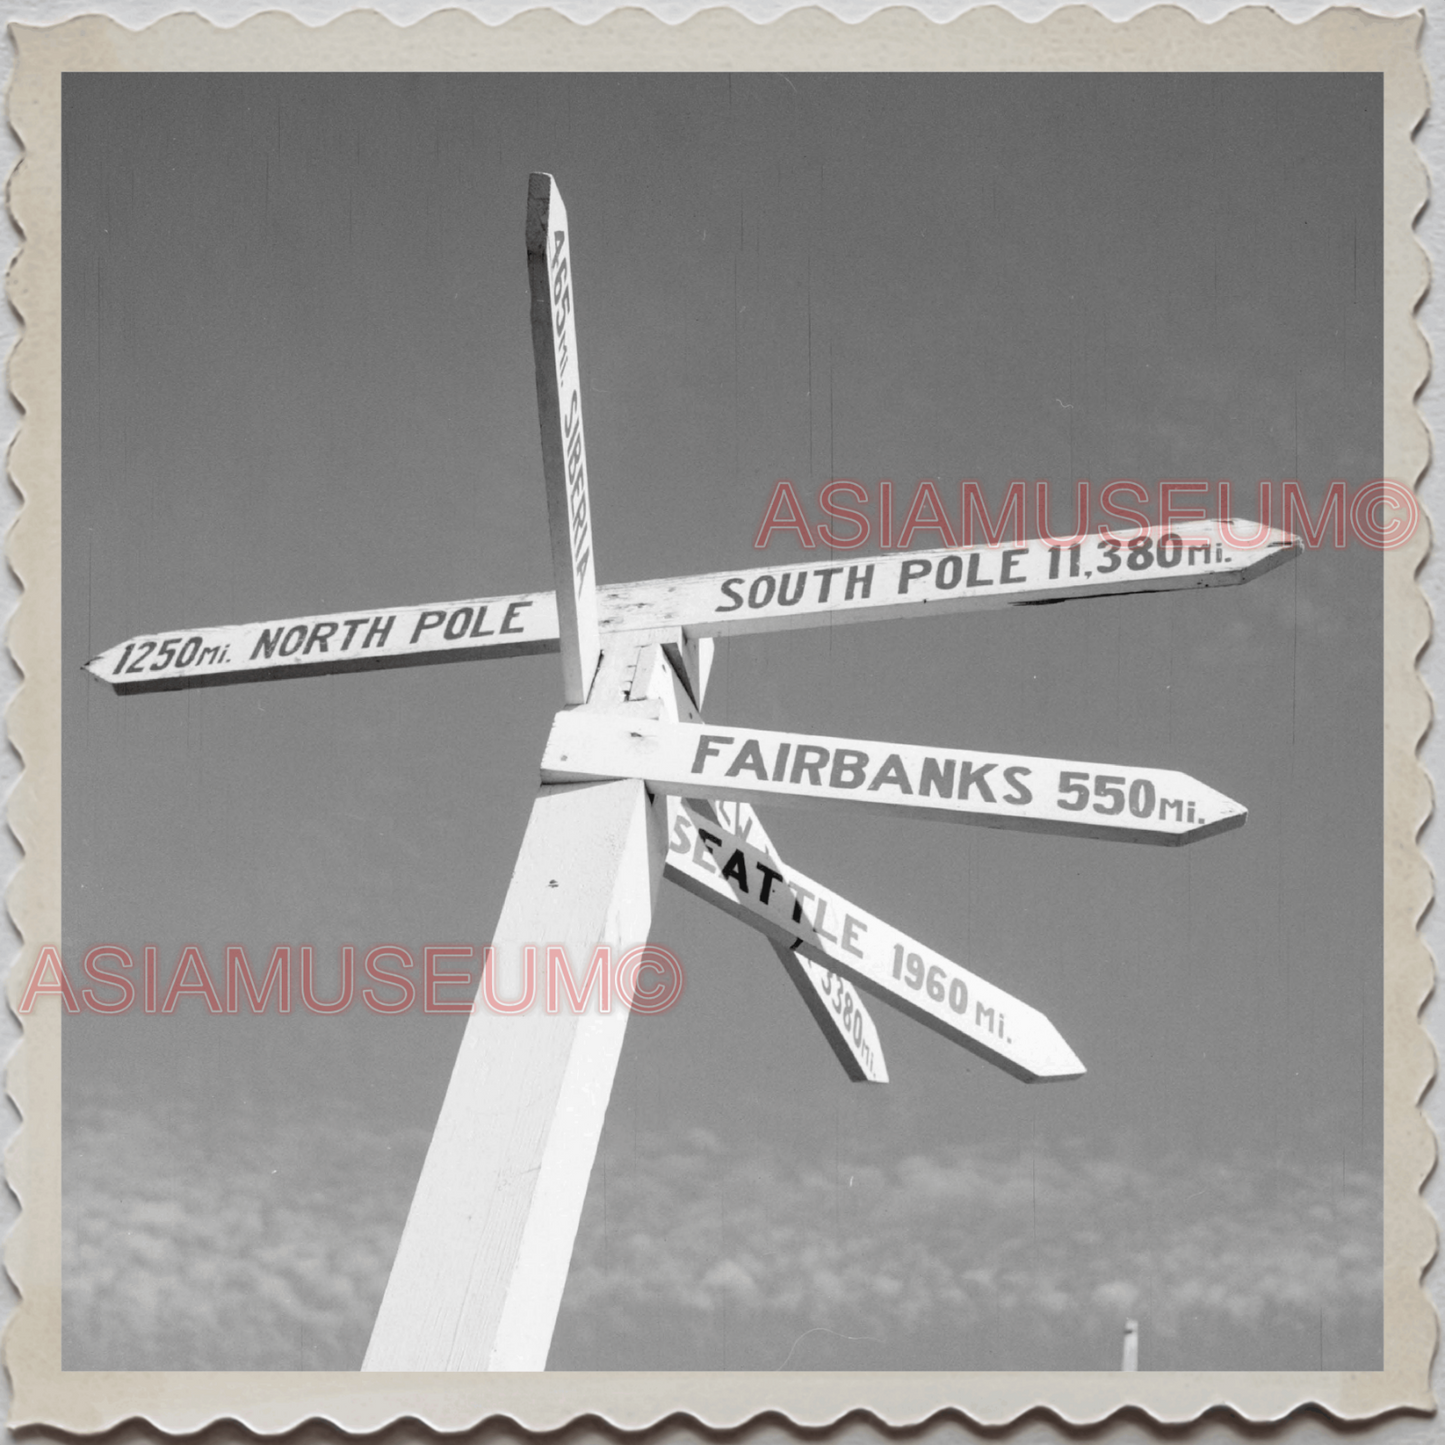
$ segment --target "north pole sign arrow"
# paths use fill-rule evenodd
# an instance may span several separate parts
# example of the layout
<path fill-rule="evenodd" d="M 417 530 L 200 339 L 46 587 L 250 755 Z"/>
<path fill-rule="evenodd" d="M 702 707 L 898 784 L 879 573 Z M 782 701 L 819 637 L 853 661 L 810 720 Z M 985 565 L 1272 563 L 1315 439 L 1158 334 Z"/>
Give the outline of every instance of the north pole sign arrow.
<path fill-rule="evenodd" d="M 846 804 L 880 812 L 1019 829 L 1169 845 L 1196 841 L 1243 825 L 1248 812 L 1240 804 L 1186 774 L 1171 770 L 738 728 L 674 723 L 620 713 L 592 717 L 566 711 L 557 714 L 542 758 L 542 780 L 555 783 L 638 777 L 666 795 L 812 804 Z"/>

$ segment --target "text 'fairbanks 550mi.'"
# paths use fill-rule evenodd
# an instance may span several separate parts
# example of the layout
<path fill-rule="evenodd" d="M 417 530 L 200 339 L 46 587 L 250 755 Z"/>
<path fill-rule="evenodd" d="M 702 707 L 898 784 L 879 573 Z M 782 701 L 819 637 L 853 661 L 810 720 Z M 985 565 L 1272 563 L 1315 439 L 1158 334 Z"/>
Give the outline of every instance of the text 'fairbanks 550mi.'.
<path fill-rule="evenodd" d="M 556 714 L 541 765 L 545 783 L 639 777 L 659 792 L 686 797 L 845 803 L 873 809 L 994 826 L 1168 844 L 1195 841 L 1244 824 L 1246 808 L 1195 779 L 1177 771 L 745 729 L 664 722 L 618 714 L 563 712 Z"/>

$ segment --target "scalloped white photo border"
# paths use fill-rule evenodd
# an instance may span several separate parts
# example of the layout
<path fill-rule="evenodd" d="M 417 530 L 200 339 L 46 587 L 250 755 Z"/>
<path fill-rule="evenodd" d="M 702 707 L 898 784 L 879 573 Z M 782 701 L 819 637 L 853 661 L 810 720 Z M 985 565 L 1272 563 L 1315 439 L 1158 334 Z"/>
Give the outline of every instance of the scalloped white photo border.
<path fill-rule="evenodd" d="M 10 799 L 10 825 L 25 854 L 8 899 L 22 942 L 9 982 L 12 1009 L 39 941 L 60 935 L 60 75 L 64 70 L 721 70 L 1375 70 L 1385 75 L 1385 475 L 1414 486 L 1424 474 L 1430 443 L 1413 399 L 1428 373 L 1428 349 L 1412 314 L 1427 285 L 1428 263 L 1411 227 L 1426 198 L 1426 173 L 1410 139 L 1428 103 L 1418 44 L 1421 20 L 1336 10 L 1299 25 L 1263 9 L 1237 11 L 1209 26 L 1176 9 L 1152 9 L 1122 26 L 1079 7 L 1031 25 L 991 7 L 940 25 L 911 10 L 890 10 L 850 26 L 819 10 L 797 10 L 761 27 L 730 11 L 707 11 L 672 27 L 641 11 L 617 11 L 585 28 L 553 12 L 530 11 L 496 27 L 451 10 L 403 30 L 376 13 L 351 13 L 318 30 L 276 13 L 224 30 L 190 14 L 133 33 L 100 15 L 10 32 L 17 56 L 8 109 L 24 158 L 10 181 L 11 213 L 23 239 L 7 284 L 22 336 L 10 360 L 9 385 L 25 416 L 9 458 L 12 481 L 24 500 L 7 551 L 23 592 L 8 638 L 23 681 L 7 718 L 25 770 Z M 942 1412 L 994 1427 L 1041 1407 L 1075 1425 L 1099 1421 L 1130 1405 L 1160 1421 L 1185 1422 L 1221 1405 L 1252 1421 L 1277 1420 L 1308 1404 L 1350 1421 L 1433 1407 L 1429 1374 L 1437 1322 L 1419 1279 L 1435 1248 L 1435 1226 L 1418 1192 L 1434 1161 L 1434 1140 L 1416 1104 L 1434 1073 L 1433 1051 L 1418 1017 L 1434 972 L 1416 926 L 1431 897 L 1431 875 L 1415 839 L 1431 808 L 1430 781 L 1415 756 L 1431 710 L 1414 662 L 1430 636 L 1429 610 L 1414 578 L 1429 546 L 1423 527 L 1405 548 L 1385 553 L 1385 725 L 1385 1368 L 1378 1372 L 876 1374 L 871 1376 L 698 1374 L 376 1375 L 326 1373 L 64 1372 L 60 1369 L 59 1176 L 60 1027 L 49 999 L 29 1015 L 6 1082 L 23 1122 L 6 1162 L 22 1215 L 7 1242 L 6 1264 L 22 1298 L 4 1339 L 13 1396 L 11 1423 L 94 1432 L 137 1417 L 168 1431 L 191 1431 L 224 1416 L 271 1434 L 319 1417 L 360 1432 L 409 1416 L 451 1431 L 500 1415 L 530 1429 L 554 1429 L 586 1413 L 634 1430 L 680 1412 L 722 1428 L 774 1411 L 801 1425 L 823 1426 L 860 1410 L 893 1427 L 919 1423 Z"/>

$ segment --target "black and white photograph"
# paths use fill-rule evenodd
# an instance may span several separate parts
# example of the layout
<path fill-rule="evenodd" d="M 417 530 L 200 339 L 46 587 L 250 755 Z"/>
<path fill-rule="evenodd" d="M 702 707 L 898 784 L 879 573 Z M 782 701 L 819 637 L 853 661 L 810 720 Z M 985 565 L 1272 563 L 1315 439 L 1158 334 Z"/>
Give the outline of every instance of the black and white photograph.
<path fill-rule="evenodd" d="M 27 1006 L 62 1010 L 61 1348 L 66 1372 L 1372 1372 L 1385 1368 L 1382 572 L 1421 521 L 1408 486 L 1385 478 L 1383 81 L 1378 73 L 68 73 L 63 80 L 62 934 L 34 965 Z"/>

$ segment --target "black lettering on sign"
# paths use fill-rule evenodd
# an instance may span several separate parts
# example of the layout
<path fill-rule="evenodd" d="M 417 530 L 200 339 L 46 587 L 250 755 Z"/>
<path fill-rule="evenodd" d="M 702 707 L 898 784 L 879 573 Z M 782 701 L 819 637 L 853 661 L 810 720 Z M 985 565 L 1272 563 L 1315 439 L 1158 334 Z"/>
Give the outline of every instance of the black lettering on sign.
<path fill-rule="evenodd" d="M 950 554 L 939 562 L 935 576 L 935 587 L 944 590 L 951 590 L 957 587 L 962 577 L 963 567 L 962 558 L 956 554 Z"/>
<path fill-rule="evenodd" d="M 913 794 L 913 789 L 900 756 L 895 753 L 889 755 L 870 783 L 868 791 L 877 791 L 886 783 L 893 785 L 905 794 Z"/>
<path fill-rule="evenodd" d="M 938 760 L 931 756 L 926 756 L 923 761 L 919 790 L 920 796 L 929 796 L 931 791 L 936 790 L 939 796 L 945 798 L 952 797 L 956 764 L 956 759 L 948 759 L 941 767 Z"/>
<path fill-rule="evenodd" d="M 487 611 L 487 605 L 483 604 L 478 607 L 475 620 L 468 635 L 472 638 L 495 635 L 494 630 L 483 627 Z"/>
<path fill-rule="evenodd" d="M 864 951 L 855 945 L 856 936 L 860 930 L 866 932 L 866 925 L 850 914 L 846 914 L 841 940 L 841 948 L 859 958 L 865 957 Z"/>
<path fill-rule="evenodd" d="M 1128 544 L 1128 565 L 1131 570 L 1146 570 L 1153 565 L 1153 539 L 1147 534 L 1132 538 Z"/>
<path fill-rule="evenodd" d="M 759 872 L 762 876 L 759 891 L 759 901 L 765 905 L 769 903 L 773 882 L 783 882 L 783 875 L 771 868 L 765 863 L 760 862 L 757 866 Z"/>
<path fill-rule="evenodd" d="M 719 613 L 739 610 L 743 605 L 743 597 L 735 589 L 744 579 L 740 577 L 732 577 L 724 580 L 720 585 L 722 593 L 730 600 L 731 606 L 718 605 L 714 610 Z M 824 596 L 826 600 L 826 583 Z"/>
<path fill-rule="evenodd" d="M 689 837 L 689 825 L 685 816 L 679 814 L 674 823 L 672 838 L 669 843 L 669 852 L 674 853 L 686 853 L 693 847 Z"/>
<path fill-rule="evenodd" d="M 415 644 L 419 639 L 423 631 L 438 627 L 445 621 L 446 613 L 442 610 L 424 610 L 420 615 L 409 643 Z"/>
<path fill-rule="evenodd" d="M 356 631 L 368 621 L 367 617 L 346 619 L 344 625 L 347 631 L 339 649 L 343 652 L 348 650 L 354 638 Z"/>
<path fill-rule="evenodd" d="M 1027 578 L 1023 576 L 1016 576 L 1013 571 L 1018 559 L 1028 555 L 1027 549 L 1008 549 L 1003 553 L 999 580 L 1001 584 L 1026 582 Z"/>
<path fill-rule="evenodd" d="M 1130 812 L 1137 817 L 1144 818 L 1152 816 L 1155 800 L 1155 787 L 1149 779 L 1136 779 L 1130 787 L 1128 796 Z"/>
<path fill-rule="evenodd" d="M 865 770 L 869 760 L 867 753 L 860 750 L 841 748 L 835 751 L 829 781 L 830 787 L 850 789 L 860 787 L 865 780 Z"/>
<path fill-rule="evenodd" d="M 721 845 L 721 838 L 699 827 L 694 853 L 694 862 L 710 873 L 717 873 L 717 868 L 711 857 L 711 849 Z"/>
<path fill-rule="evenodd" d="M 800 782 L 804 772 L 808 773 L 811 786 L 822 787 L 821 772 L 829 757 L 829 749 L 809 744 L 798 744 L 791 772 L 790 782 L 796 784 Z"/>
<path fill-rule="evenodd" d="M 1186 564 L 1195 566 L 1197 554 L 1202 554 L 1203 563 L 1208 564 L 1210 559 L 1210 543 L 1207 541 L 1197 544 L 1192 543 L 1187 547 Z"/>
<path fill-rule="evenodd" d="M 815 569 L 813 575 L 821 578 L 819 601 L 824 604 L 828 601 L 832 578 L 843 571 L 842 565 L 825 568 Z"/>
<path fill-rule="evenodd" d="M 702 734 L 699 739 L 691 771 L 695 774 L 701 773 L 707 760 L 720 754 L 720 746 L 733 744 L 734 740 L 733 736 Z"/>
<path fill-rule="evenodd" d="M 1005 768 L 1003 774 L 1005 779 L 1015 791 L 1005 796 L 1004 801 L 1016 805 L 1023 805 L 1032 801 L 1033 794 L 1021 780 L 1022 776 L 1030 773 L 1032 769 L 1022 765 L 1012 765 Z"/>
<path fill-rule="evenodd" d="M 993 585 L 992 579 L 979 577 L 980 553 L 970 553 L 966 583 L 967 587 L 988 586 Z"/>
<path fill-rule="evenodd" d="M 735 881 L 740 892 L 749 893 L 744 855 L 741 849 L 736 849 L 721 870 L 721 875 L 724 880 L 731 879 Z"/>
<path fill-rule="evenodd" d="M 994 1031 L 995 1010 L 991 1007 L 986 1008 L 980 1001 L 976 1006 L 975 1019 L 975 1025 L 986 1028 L 990 1033 Z"/>
<path fill-rule="evenodd" d="M 457 609 L 447 619 L 444 629 L 444 637 L 448 640 L 457 640 L 465 635 L 471 625 L 473 617 L 473 609 L 468 606 Z"/>
<path fill-rule="evenodd" d="M 1183 799 L 1160 798 L 1158 815 L 1160 820 L 1167 820 L 1169 811 L 1172 807 L 1174 814 L 1174 821 L 1183 823 Z"/>
<path fill-rule="evenodd" d="M 525 627 L 510 625 L 515 621 L 519 621 L 519 615 L 522 609 L 533 605 L 532 599 L 523 599 L 510 602 L 504 614 L 500 630 L 504 634 L 525 632 Z"/>
<path fill-rule="evenodd" d="M 777 600 L 780 606 L 792 606 L 798 603 L 802 598 L 808 575 L 806 571 L 800 571 L 797 575 L 797 585 L 794 594 L 791 598 L 787 595 L 790 573 L 785 571 L 782 575 L 779 582 Z"/>
<path fill-rule="evenodd" d="M 384 618 L 380 617 L 373 619 L 363 642 L 363 649 L 370 648 L 374 639 L 378 647 L 385 646 L 391 629 L 395 619 L 395 614 Z"/>
<path fill-rule="evenodd" d="M 745 743 L 726 772 L 726 777 L 735 777 L 744 769 L 750 771 L 760 780 L 767 781 L 768 776 L 759 744 L 756 739 L 749 738 Z"/>
<path fill-rule="evenodd" d="M 189 666 L 196 658 L 199 653 L 203 643 L 203 638 L 199 636 L 192 636 L 182 646 L 176 661 L 176 665 L 181 668 Z"/>
<path fill-rule="evenodd" d="M 899 595 L 906 595 L 911 581 L 927 576 L 932 569 L 932 561 L 924 558 L 909 558 L 904 560 L 900 573 L 898 591 Z"/>
<path fill-rule="evenodd" d="M 282 630 L 278 627 L 273 634 L 269 628 L 263 628 L 251 655 L 251 661 L 263 656 L 268 659 L 272 657 L 282 634 Z"/>
<path fill-rule="evenodd" d="M 961 767 L 958 789 L 958 800 L 967 799 L 971 787 L 976 783 L 982 800 L 991 803 L 996 801 L 985 775 L 995 768 L 997 764 L 989 763 L 976 767 L 964 760 Z"/>
<path fill-rule="evenodd" d="M 308 630 L 304 624 L 298 624 L 287 631 L 281 642 L 279 650 L 280 655 L 284 657 L 292 655 L 298 651 L 304 643 Z"/>
<path fill-rule="evenodd" d="M 777 580 L 770 574 L 765 573 L 755 579 L 749 590 L 748 597 L 748 605 L 752 608 L 757 609 L 768 605 L 772 600 Z"/>
<path fill-rule="evenodd" d="M 861 585 L 861 598 L 869 599 L 874 572 L 874 564 L 870 563 L 863 567 L 853 565 L 849 567 L 845 591 L 845 601 L 853 600 L 856 588 Z"/>
<path fill-rule="evenodd" d="M 779 746 L 778 754 L 772 775 L 772 781 L 778 782 L 783 780 L 791 747 L 790 742 L 782 742 Z"/>
<path fill-rule="evenodd" d="M 322 653 L 328 652 L 327 642 L 330 637 L 334 636 L 339 629 L 339 623 L 329 622 L 318 622 L 313 628 L 304 648 L 303 656 L 311 653 L 313 649 L 318 647 Z"/>
<path fill-rule="evenodd" d="M 837 943 L 837 936 L 825 930 L 823 922 L 826 912 L 826 899 L 818 897 L 813 926 L 815 933 L 824 941 Z"/>

